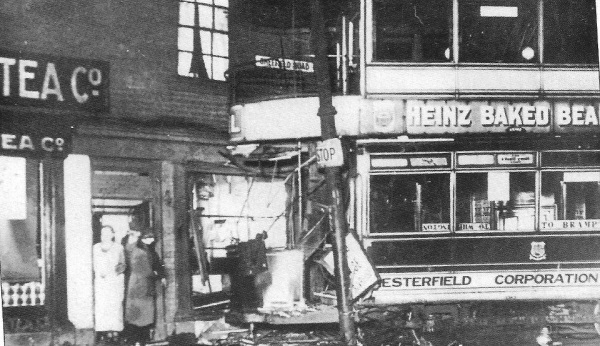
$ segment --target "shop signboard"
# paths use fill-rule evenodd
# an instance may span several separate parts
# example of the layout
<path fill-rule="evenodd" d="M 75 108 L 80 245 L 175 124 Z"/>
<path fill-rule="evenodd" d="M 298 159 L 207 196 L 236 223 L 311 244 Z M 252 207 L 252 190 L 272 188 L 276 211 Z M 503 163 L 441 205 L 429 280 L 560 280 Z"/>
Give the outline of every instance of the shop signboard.
<path fill-rule="evenodd" d="M 40 114 L 31 114 L 27 112 L 13 112 L 0 109 L 0 155 L 30 157 L 51 157 L 64 158 L 71 152 L 72 142 L 72 122 L 68 116 L 63 116 L 59 117 Z"/>
<path fill-rule="evenodd" d="M 0 105 L 24 106 L 105 112 L 109 112 L 109 62 L 94 60 L 69 58 L 49 55 L 6 51 L 0 49 Z"/>

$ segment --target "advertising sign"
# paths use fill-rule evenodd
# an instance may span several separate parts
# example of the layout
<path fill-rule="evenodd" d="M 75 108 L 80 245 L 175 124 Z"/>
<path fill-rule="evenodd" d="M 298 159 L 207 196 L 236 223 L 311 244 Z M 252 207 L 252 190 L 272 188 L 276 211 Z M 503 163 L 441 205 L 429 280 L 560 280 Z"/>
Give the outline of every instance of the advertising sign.
<path fill-rule="evenodd" d="M 561 102 L 551 103 L 547 101 L 525 102 L 485 101 L 436 101 L 408 100 L 404 108 L 404 116 L 406 123 L 406 132 L 410 134 L 429 133 L 433 134 L 454 133 L 505 133 L 516 132 L 520 133 L 567 132 L 596 131 L 600 129 L 600 109 L 598 104 L 584 101 L 571 103 Z"/>
<path fill-rule="evenodd" d="M 41 54 L 23 53 L 0 50 L 0 105 L 30 106 L 78 110 L 78 109 L 96 112 L 109 112 L 109 66 L 108 62 L 93 60 L 68 58 Z"/>

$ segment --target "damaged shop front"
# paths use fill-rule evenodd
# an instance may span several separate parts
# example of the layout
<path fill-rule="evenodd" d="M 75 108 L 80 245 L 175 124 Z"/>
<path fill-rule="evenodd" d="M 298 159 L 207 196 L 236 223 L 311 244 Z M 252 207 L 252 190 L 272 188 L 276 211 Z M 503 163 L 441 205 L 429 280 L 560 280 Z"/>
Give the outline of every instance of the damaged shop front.
<path fill-rule="evenodd" d="M 314 147 L 301 143 L 270 145 L 239 145 L 223 155 L 248 175 L 238 177 L 201 174 L 190 176 L 188 185 L 193 193 L 189 239 L 190 267 L 192 275 L 192 301 L 196 314 L 211 317 L 205 322 L 195 322 L 194 333 L 202 340 L 226 339 L 228 334 L 236 333 L 234 325 L 249 327 L 238 332 L 256 342 L 285 334 L 274 332 L 267 337 L 264 331 L 265 325 L 277 328 L 305 328 L 314 326 L 313 332 L 325 326 L 325 334 L 318 338 L 306 336 L 306 340 L 338 342 L 336 325 L 338 320 L 331 239 L 331 211 L 329 206 L 321 202 L 326 199 L 325 183 L 318 167 Z M 353 281 L 353 296 L 358 297 L 377 282 L 377 277 L 356 237 L 351 235 L 347 238 Z M 226 314 L 226 321 L 216 319 Z"/>

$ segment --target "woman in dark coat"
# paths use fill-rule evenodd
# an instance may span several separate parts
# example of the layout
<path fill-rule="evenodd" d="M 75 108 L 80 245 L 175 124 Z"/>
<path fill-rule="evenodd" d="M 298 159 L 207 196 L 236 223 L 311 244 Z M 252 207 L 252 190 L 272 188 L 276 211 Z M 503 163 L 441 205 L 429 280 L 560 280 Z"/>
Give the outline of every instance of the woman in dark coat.
<path fill-rule="evenodd" d="M 144 345 L 150 338 L 150 331 L 154 327 L 156 310 L 155 302 L 157 293 L 156 286 L 156 281 L 164 279 L 164 269 L 160 260 L 153 247 L 154 237 L 151 231 L 130 230 L 124 240 L 126 262 L 125 301 L 125 318 L 127 341 L 132 344 Z"/>

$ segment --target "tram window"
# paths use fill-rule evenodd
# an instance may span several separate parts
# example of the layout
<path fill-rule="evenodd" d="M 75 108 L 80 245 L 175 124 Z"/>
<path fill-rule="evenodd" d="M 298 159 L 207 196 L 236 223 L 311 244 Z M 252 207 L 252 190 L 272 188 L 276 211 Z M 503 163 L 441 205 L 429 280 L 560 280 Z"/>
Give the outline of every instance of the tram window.
<path fill-rule="evenodd" d="M 580 0 L 576 1 L 568 0 L 550 0 L 544 2 L 544 61 L 550 63 L 573 63 L 598 64 L 598 49 L 596 23 L 596 12 L 594 0 Z"/>
<path fill-rule="evenodd" d="M 541 221 L 540 225 L 542 230 L 562 229 L 580 229 L 598 227 L 597 223 L 576 222 L 579 220 L 595 220 L 600 221 L 600 172 L 543 172 L 542 177 L 542 208 Z"/>
<path fill-rule="evenodd" d="M 537 62 L 538 57 L 537 30 L 538 15 L 537 8 L 537 1 L 529 0 L 513 1 L 465 0 L 459 2 L 460 60 L 464 62 L 485 63 L 530 63 Z"/>
<path fill-rule="evenodd" d="M 530 231 L 534 230 L 535 220 L 535 172 L 478 172 L 476 173 L 458 173 L 456 185 L 457 195 L 456 211 L 457 219 L 457 231 Z"/>
<path fill-rule="evenodd" d="M 450 230 L 449 224 L 450 216 L 450 174 L 420 174 L 418 175 L 376 175 L 371 177 L 370 202 L 370 233 L 422 232 L 446 232 Z"/>
<path fill-rule="evenodd" d="M 375 36 L 375 60 L 380 61 L 417 62 L 439 62 L 450 61 L 451 44 L 452 10 L 451 1 L 436 1 L 432 5 L 432 1 L 416 0 L 376 0 L 374 4 Z"/>

